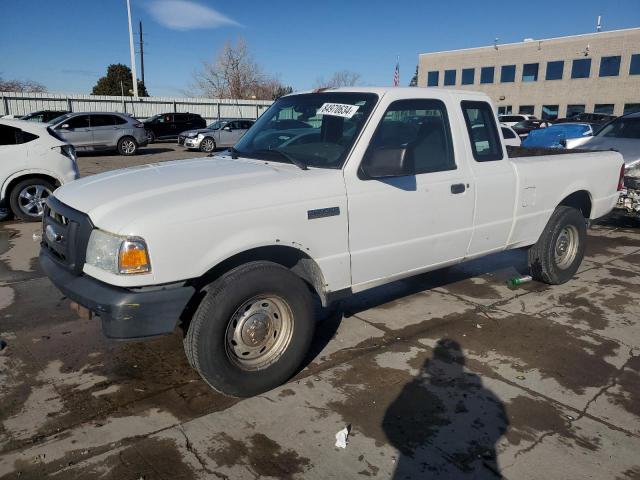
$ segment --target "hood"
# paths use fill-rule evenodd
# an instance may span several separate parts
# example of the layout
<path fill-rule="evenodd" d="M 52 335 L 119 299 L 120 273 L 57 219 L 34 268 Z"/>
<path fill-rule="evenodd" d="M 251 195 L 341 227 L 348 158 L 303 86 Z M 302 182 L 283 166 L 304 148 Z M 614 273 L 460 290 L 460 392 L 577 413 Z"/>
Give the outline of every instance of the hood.
<path fill-rule="evenodd" d="M 203 134 L 215 132 L 216 131 L 211 129 L 205 128 L 201 128 L 203 129 L 194 129 L 186 131 L 180 133 L 180 135 L 187 136 L 196 135 L 201 133 Z"/>
<path fill-rule="evenodd" d="M 619 152 L 623 156 L 625 164 L 628 166 L 640 160 L 640 139 L 595 136 L 589 138 L 589 139 L 578 147 L 578 148 L 590 150 L 608 150 L 613 149 Z"/>
<path fill-rule="evenodd" d="M 236 211 L 264 208 L 295 201 L 303 195 L 308 198 L 334 196 L 345 190 L 341 170 L 315 169 L 301 170 L 297 167 L 286 163 L 268 162 L 249 159 L 232 159 L 227 155 L 188 160 L 179 160 L 133 167 L 104 173 L 84 178 L 67 184 L 56 190 L 55 195 L 62 202 L 80 211 L 87 213 L 96 226 L 114 233 L 133 234 L 143 229 L 145 223 L 161 224 L 166 222 L 181 223 L 197 222 L 212 216 L 227 215 Z"/>

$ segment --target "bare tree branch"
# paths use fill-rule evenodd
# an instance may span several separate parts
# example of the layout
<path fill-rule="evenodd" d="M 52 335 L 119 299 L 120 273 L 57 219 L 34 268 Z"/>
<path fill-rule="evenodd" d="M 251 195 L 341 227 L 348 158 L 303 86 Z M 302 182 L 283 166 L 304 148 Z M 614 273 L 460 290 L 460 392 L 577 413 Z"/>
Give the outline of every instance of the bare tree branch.
<path fill-rule="evenodd" d="M 30 80 L 19 80 L 15 79 L 11 80 L 5 80 L 0 76 L 0 91 L 7 92 L 20 92 L 33 93 L 46 92 L 47 90 L 45 86 L 37 82 Z"/>
<path fill-rule="evenodd" d="M 342 70 L 334 73 L 332 77 L 326 80 L 322 77 L 317 78 L 315 86 L 318 88 L 333 88 L 357 85 L 361 83 L 361 76 L 359 73 L 347 70 Z"/>

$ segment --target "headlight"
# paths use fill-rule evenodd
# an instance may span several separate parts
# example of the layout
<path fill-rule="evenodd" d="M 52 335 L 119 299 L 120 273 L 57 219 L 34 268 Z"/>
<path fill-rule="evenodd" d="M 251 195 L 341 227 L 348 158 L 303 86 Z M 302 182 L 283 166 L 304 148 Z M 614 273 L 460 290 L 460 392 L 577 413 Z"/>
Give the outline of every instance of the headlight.
<path fill-rule="evenodd" d="M 198 135 L 197 133 L 197 138 L 198 140 L 202 140 L 203 137 L 204 139 L 204 134 L 200 133 Z"/>
<path fill-rule="evenodd" d="M 126 237 L 113 234 L 101 230 L 95 229 L 91 233 L 87 247 L 86 258 L 86 262 L 91 265 L 116 274 L 128 274 L 147 273 L 151 271 L 151 267 L 149 259 L 148 250 L 145 241 L 138 237 Z"/>

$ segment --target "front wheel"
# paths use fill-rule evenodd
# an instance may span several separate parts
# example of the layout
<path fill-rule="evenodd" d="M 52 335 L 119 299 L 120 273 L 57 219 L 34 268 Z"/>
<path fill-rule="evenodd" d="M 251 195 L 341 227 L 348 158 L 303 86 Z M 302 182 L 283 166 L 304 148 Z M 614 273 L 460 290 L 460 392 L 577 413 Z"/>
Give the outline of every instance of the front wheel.
<path fill-rule="evenodd" d="M 566 282 L 574 276 L 578 269 L 584 256 L 586 240 L 586 222 L 581 212 L 577 209 L 565 206 L 559 206 L 555 210 L 537 243 L 529 249 L 529 264 L 532 277 L 537 280 L 550 284 L 561 284 Z"/>
<path fill-rule="evenodd" d="M 241 397 L 253 396 L 279 386 L 295 374 L 307 354 L 314 333 L 313 301 L 308 287 L 299 277 L 283 266 L 270 262 L 261 261 L 248 263 L 232 270 L 205 288 L 206 294 L 194 315 L 184 340 L 185 351 L 190 363 L 211 387 L 224 394 Z"/>
<path fill-rule="evenodd" d="M 206 137 L 201 141 L 199 149 L 203 152 L 208 153 L 212 152 L 215 148 L 216 147 L 215 142 L 212 138 L 208 137 Z"/>
<path fill-rule="evenodd" d="M 10 196 L 10 206 L 12 211 L 16 216 L 25 221 L 33 222 L 41 220 L 46 200 L 55 188 L 51 182 L 41 178 L 31 178 L 19 182 L 12 190 Z"/>
<path fill-rule="evenodd" d="M 136 140 L 132 137 L 127 136 L 122 138 L 118 141 L 117 148 L 120 155 L 128 156 L 135 155 L 137 151 L 138 147 Z"/>

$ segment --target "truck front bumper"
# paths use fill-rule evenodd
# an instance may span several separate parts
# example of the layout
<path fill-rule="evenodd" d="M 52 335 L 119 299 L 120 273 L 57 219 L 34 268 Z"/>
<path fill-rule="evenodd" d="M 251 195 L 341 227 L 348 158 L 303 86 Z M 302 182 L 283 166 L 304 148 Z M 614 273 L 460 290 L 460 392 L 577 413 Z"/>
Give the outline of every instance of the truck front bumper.
<path fill-rule="evenodd" d="M 194 287 L 183 285 L 185 283 L 135 289 L 122 288 L 106 284 L 84 274 L 78 275 L 68 271 L 51 259 L 47 253 L 40 252 L 40 263 L 45 273 L 56 287 L 71 300 L 88 309 L 101 318 L 103 332 L 106 337 L 116 339 L 137 339 L 172 333 L 175 328 L 184 309 L 195 292 Z"/>

